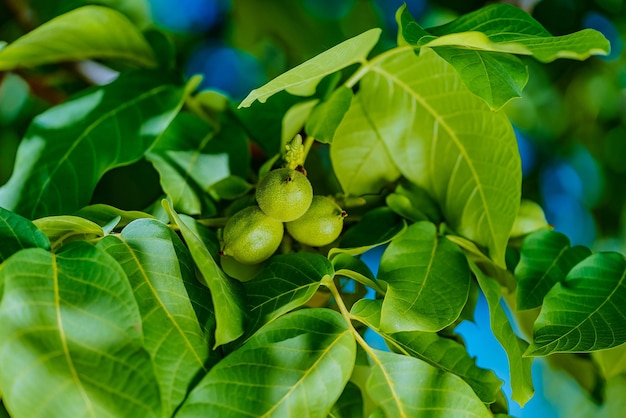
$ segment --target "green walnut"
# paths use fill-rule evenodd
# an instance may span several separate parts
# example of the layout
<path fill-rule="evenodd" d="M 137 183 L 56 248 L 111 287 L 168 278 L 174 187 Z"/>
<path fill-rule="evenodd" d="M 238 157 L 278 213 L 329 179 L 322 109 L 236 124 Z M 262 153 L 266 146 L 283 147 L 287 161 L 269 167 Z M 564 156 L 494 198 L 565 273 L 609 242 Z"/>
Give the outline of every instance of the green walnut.
<path fill-rule="evenodd" d="M 311 184 L 305 175 L 296 170 L 287 168 L 281 168 L 269 172 L 261 179 L 257 187 L 256 194 L 256 199 L 261 210 L 268 216 L 278 221 L 287 222 L 297 219 L 305 213 L 311 204 L 313 197 L 313 192 Z"/>
<path fill-rule="evenodd" d="M 256 206 L 251 206 L 245 208 L 238 212 L 229 219 L 223 230 L 223 238 L 224 244 L 222 252 L 224 256 L 231 256 L 240 263 L 247 264 L 258 264 L 270 257 L 278 248 L 282 240 L 284 232 L 284 228 L 282 223 L 269 217 Z"/>
<path fill-rule="evenodd" d="M 331 243 L 338 238 L 343 228 L 343 220 L 348 214 L 340 208 L 334 200 L 324 196 L 314 196 L 311 204 L 308 210 L 299 218 L 285 224 L 287 230 L 294 239 L 303 244 L 315 247 L 327 245 Z"/>

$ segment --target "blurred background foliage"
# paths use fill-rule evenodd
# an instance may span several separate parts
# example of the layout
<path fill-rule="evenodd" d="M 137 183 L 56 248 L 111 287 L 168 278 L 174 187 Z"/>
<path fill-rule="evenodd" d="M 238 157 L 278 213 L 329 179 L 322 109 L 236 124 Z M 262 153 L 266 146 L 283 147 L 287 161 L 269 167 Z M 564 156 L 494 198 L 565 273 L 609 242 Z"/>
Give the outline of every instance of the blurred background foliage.
<path fill-rule="evenodd" d="M 605 57 L 593 57 L 584 62 L 561 60 L 545 65 L 523 58 L 529 68 L 530 79 L 522 98 L 509 103 L 506 108 L 517 132 L 523 163 L 523 196 L 541 203 L 548 220 L 555 228 L 569 236 L 573 244 L 582 244 L 597 250 L 612 250 L 626 253 L 626 58 L 623 50 L 626 34 L 626 0 L 520 0 L 508 2 L 527 10 L 554 35 L 570 33 L 583 28 L 600 30 L 611 41 L 612 53 Z M 183 69 L 187 78 L 197 73 L 204 76 L 201 88 L 219 91 L 231 98 L 235 106 L 250 91 L 288 69 L 346 39 L 373 27 L 383 27 L 383 38 L 378 51 L 394 46 L 396 36 L 395 12 L 402 2 L 394 0 L 111 0 L 0 0 L 0 41 L 11 42 L 34 27 L 67 11 L 86 4 L 102 4 L 118 9 L 145 31 L 155 28 L 165 32 L 176 49 L 176 67 Z M 31 119 L 40 112 L 93 83 L 104 83 L 116 74 L 108 69 L 67 63 L 0 74 L 0 184 L 4 184 L 11 174 L 18 144 Z M 124 209 L 142 209 L 161 194 L 156 172 L 148 162 L 141 162 L 111 171 L 103 178 L 93 198 L 93 202 L 105 202 Z M 444 23 L 459 15 L 479 8 L 491 2 L 472 0 L 406 0 L 409 10 L 425 28 Z M 278 135 L 275 122 L 267 125 L 267 136 Z M 285 103 L 272 104 L 285 109 L 294 102 L 284 98 Z M 242 120 L 261 116 L 241 113 Z"/>

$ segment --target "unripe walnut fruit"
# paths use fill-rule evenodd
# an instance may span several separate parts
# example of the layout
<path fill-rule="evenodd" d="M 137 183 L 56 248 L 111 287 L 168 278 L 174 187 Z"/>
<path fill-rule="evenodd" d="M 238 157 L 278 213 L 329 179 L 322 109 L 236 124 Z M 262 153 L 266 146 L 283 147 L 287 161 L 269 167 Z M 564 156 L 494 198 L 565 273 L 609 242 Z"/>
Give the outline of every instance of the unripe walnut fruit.
<path fill-rule="evenodd" d="M 291 222 L 285 224 L 287 230 L 294 239 L 303 244 L 316 247 L 327 245 L 333 242 L 340 234 L 343 228 L 343 219 L 348 215 L 331 199 L 324 196 L 314 196 L 310 206 L 303 216 Z"/>
<path fill-rule="evenodd" d="M 313 192 L 311 184 L 304 174 L 296 170 L 285 168 L 281 168 L 269 172 L 261 179 L 257 187 L 256 194 L 256 199 L 261 210 L 268 216 L 278 221 L 285 222 L 293 221 L 303 215 L 309 207 L 313 198 Z"/>
<path fill-rule="evenodd" d="M 281 243 L 284 232 L 284 228 L 282 223 L 273 219 L 266 215 L 256 206 L 252 206 L 245 208 L 238 212 L 229 219 L 223 230 L 223 240 L 224 242 L 223 255 L 227 256 L 231 256 L 241 263 L 246 264 L 257 264 L 269 258 L 277 249 Z"/>

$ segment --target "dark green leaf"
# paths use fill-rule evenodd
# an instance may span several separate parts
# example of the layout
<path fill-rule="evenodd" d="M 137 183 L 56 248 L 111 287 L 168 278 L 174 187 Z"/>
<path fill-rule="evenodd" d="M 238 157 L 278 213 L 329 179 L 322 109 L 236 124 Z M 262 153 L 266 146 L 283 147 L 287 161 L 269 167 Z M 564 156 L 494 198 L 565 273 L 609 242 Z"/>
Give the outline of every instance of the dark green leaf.
<path fill-rule="evenodd" d="M 429 222 L 419 222 L 409 226 L 405 232 L 390 243 L 381 258 L 378 279 L 387 285 L 382 311 L 380 329 L 385 332 L 412 331 L 438 331 L 453 323 L 459 316 L 468 298 L 471 277 L 469 268 L 465 257 L 458 247 L 444 237 L 438 236 L 435 225 Z"/>
<path fill-rule="evenodd" d="M 349 381 L 340 397 L 331 410 L 327 418 L 346 418 L 363 417 L 363 401 L 360 389 L 354 384 Z"/>
<path fill-rule="evenodd" d="M 217 326 L 215 334 L 215 346 L 219 346 L 235 340 L 245 332 L 243 326 L 245 315 L 242 289 L 237 281 L 228 277 L 217 264 L 211 250 L 203 241 L 200 235 L 194 232 L 194 228 L 204 228 L 195 223 L 193 219 L 185 216 L 185 221 L 174 211 L 169 202 L 164 200 L 163 205 L 173 223 L 177 225 L 206 284 L 210 291 L 216 317 Z M 192 224 L 191 228 L 188 224 Z"/>
<path fill-rule="evenodd" d="M 306 122 L 305 129 L 308 135 L 314 137 L 317 141 L 325 143 L 331 143 L 335 133 L 339 125 L 349 108 L 353 95 L 352 90 L 342 86 L 333 91 L 330 97 L 315 107 Z"/>
<path fill-rule="evenodd" d="M 335 270 L 335 276 L 344 276 L 352 279 L 375 290 L 381 294 L 384 294 L 384 291 L 374 275 L 366 264 L 360 259 L 348 253 L 343 253 L 339 252 L 332 255 L 331 261 Z"/>
<path fill-rule="evenodd" d="M 141 34 L 125 16 L 110 8 L 92 5 L 79 8 L 51 20 L 36 28 L 1 50 L 0 55 L 0 72 L 20 67 L 31 67 L 55 62 L 85 60 L 90 58 L 113 59 L 122 59 L 138 65 L 151 67 L 156 64 L 152 50 Z"/>
<path fill-rule="evenodd" d="M 376 404 L 380 405 L 387 417 L 422 417 L 435 415 L 455 417 L 493 417 L 468 384 L 459 377 L 434 367 L 423 361 L 415 358 L 394 353 L 373 350 L 373 369 L 367 383 L 368 394 Z"/>
<path fill-rule="evenodd" d="M 490 324 L 493 334 L 500 343 L 506 352 L 508 357 L 511 381 L 512 395 L 512 399 L 522 406 L 531 399 L 534 393 L 531 371 L 532 363 L 532 359 L 522 356 L 528 347 L 528 343 L 520 338 L 516 335 L 508 318 L 501 304 L 501 288 L 497 281 L 487 276 L 474 264 L 470 262 L 470 267 L 475 275 L 479 285 L 484 294 L 488 304 L 490 313 Z"/>
<path fill-rule="evenodd" d="M 106 171 L 138 160 L 168 125 L 181 106 L 183 88 L 168 83 L 166 79 L 154 72 L 138 71 L 125 74 L 109 85 L 90 89 L 57 106 L 35 117 L 18 149 L 13 175 L 0 190 L 0 205 L 29 218 L 33 218 L 74 212 L 88 203 L 98 181 Z"/>
<path fill-rule="evenodd" d="M 131 223 L 117 236 L 106 236 L 98 245 L 118 261 L 127 274 L 140 310 L 144 335 L 144 345 L 152 358 L 160 388 L 164 414 L 169 417 L 186 395 L 187 390 L 197 373 L 207 373 L 213 336 L 203 328 L 210 313 L 206 307 L 203 315 L 197 315 L 192 302 L 205 307 L 210 305 L 210 292 L 196 280 L 191 256 L 178 237 L 167 225 L 152 219 L 141 219 Z"/>
<path fill-rule="evenodd" d="M 393 193 L 389 194 L 386 198 L 386 203 L 392 210 L 405 218 L 415 222 L 422 221 L 429 221 L 437 223 L 441 220 L 441 214 L 437 205 L 424 189 L 415 184 L 405 181 L 398 185 Z"/>
<path fill-rule="evenodd" d="M 471 357 L 464 346 L 451 339 L 442 337 L 433 332 L 408 332 L 386 333 L 380 330 L 380 316 L 382 305 L 382 300 L 372 300 L 362 299 L 353 305 L 350 314 L 383 336 L 391 348 L 398 352 L 427 362 L 435 367 L 458 376 L 468 383 L 484 403 L 488 404 L 495 403 L 497 394 L 503 382 L 494 375 L 493 371 L 480 368 L 476 364 L 475 359 Z"/>
<path fill-rule="evenodd" d="M 42 232 L 30 221 L 12 212 L 0 207 L 0 264 L 12 255 L 22 249 L 31 248 L 37 248 L 50 249 L 50 243 L 46 235 Z"/>
<path fill-rule="evenodd" d="M 539 307 L 543 302 L 545 296 L 556 283 L 563 282 L 567 274 L 573 267 L 591 254 L 589 249 L 581 246 L 571 247 L 569 239 L 563 234 L 547 229 L 543 229 L 533 233 L 525 238 L 522 244 L 520 260 L 515 270 L 515 275 L 518 282 L 517 293 L 517 308 L 521 310 Z"/>
<path fill-rule="evenodd" d="M 245 283 L 248 305 L 250 313 L 250 331 L 255 331 L 263 325 L 292 310 L 305 304 L 319 288 L 322 278 L 333 276 L 333 269 L 328 259 L 318 254 L 306 253 L 292 253 L 294 254 L 277 255 L 269 259 L 263 268 L 253 280 Z"/>
<path fill-rule="evenodd" d="M 366 213 L 360 221 L 349 229 L 342 238 L 339 249 L 331 249 L 330 254 L 331 256 L 337 253 L 360 254 L 376 246 L 385 244 L 403 232 L 406 228 L 406 222 L 397 216 L 394 212 L 387 208 L 381 207 Z"/>
<path fill-rule="evenodd" d="M 4 281 L 4 296 L 0 305 L 0 385 L 4 402 L 15 416 L 34 417 L 64 416 L 119 417 L 162 417 L 159 391 L 150 357 L 143 347 L 143 339 L 139 310 L 124 272 L 117 262 L 104 251 L 84 242 L 73 242 L 64 247 L 56 255 L 39 248 L 23 250 L 4 263 L 0 273 L 0 281 Z"/>
<path fill-rule="evenodd" d="M 248 107 L 256 100 L 263 103 L 272 95 L 284 90 L 293 95 L 302 96 L 309 96 L 315 93 L 315 89 L 321 80 L 328 75 L 338 71 L 353 64 L 364 62 L 368 54 L 377 43 L 381 33 L 381 29 L 375 28 L 345 41 L 333 47 L 279 76 L 260 88 L 253 90 L 241 103 L 239 107 Z"/>
<path fill-rule="evenodd" d="M 557 352 L 583 352 L 599 350 L 615 347 L 626 342 L 626 261 L 622 255 L 617 253 L 598 253 L 590 256 L 571 269 L 563 282 L 555 284 L 545 297 L 543 306 L 534 326 L 533 333 L 533 341 L 525 355 L 539 356 Z"/>
<path fill-rule="evenodd" d="M 289 313 L 264 327 L 242 346 L 215 366 L 190 394 L 177 416 L 178 418 L 205 416 L 214 417 L 297 417 L 326 418 L 345 387 L 353 369 L 356 353 L 355 341 L 344 319 L 336 312 L 326 309 L 307 309 Z"/>

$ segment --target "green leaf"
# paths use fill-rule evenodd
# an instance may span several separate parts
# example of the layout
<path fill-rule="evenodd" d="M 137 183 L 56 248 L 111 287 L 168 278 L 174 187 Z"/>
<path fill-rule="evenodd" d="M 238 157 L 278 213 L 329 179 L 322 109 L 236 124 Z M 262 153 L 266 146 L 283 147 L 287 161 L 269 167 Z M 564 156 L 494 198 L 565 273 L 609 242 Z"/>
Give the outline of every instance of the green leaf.
<path fill-rule="evenodd" d="M 515 238 L 527 235 L 537 230 L 550 227 L 546 220 L 543 210 L 539 204 L 529 200 L 523 199 L 520 205 L 519 211 L 511 232 L 511 238 Z"/>
<path fill-rule="evenodd" d="M 608 380 L 616 376 L 626 374 L 626 344 L 623 344 L 610 349 L 593 352 L 593 358 L 598 365 L 604 378 Z"/>
<path fill-rule="evenodd" d="M 380 317 L 382 305 L 382 300 L 374 300 L 360 299 L 351 309 L 351 316 L 362 322 L 384 337 L 390 347 L 400 353 L 425 361 L 435 367 L 458 376 L 471 386 L 474 391 L 485 404 L 495 403 L 497 394 L 503 382 L 497 378 L 493 371 L 481 368 L 476 365 L 475 359 L 471 357 L 463 345 L 451 339 L 442 337 L 434 332 L 423 332 L 419 331 L 407 332 L 386 333 L 380 329 Z"/>
<path fill-rule="evenodd" d="M 211 126 L 200 118 L 188 113 L 179 113 L 146 155 L 146 157 L 160 174 L 160 181 L 164 191 L 172 201 L 176 210 L 191 215 L 213 216 L 218 212 L 206 193 L 210 187 L 234 174 L 244 177 L 248 175 L 250 160 L 247 139 L 241 130 L 234 129 L 229 125 L 222 126 L 221 132 L 215 132 Z"/>
<path fill-rule="evenodd" d="M 394 353 L 373 350 L 373 369 L 367 383 L 368 395 L 384 410 L 386 417 L 417 417 L 438 415 L 442 416 L 465 417 L 492 417 L 492 415 L 470 387 L 459 377 L 436 368 L 423 361 L 415 358 Z"/>
<path fill-rule="evenodd" d="M 581 261 L 592 254 L 588 248 L 580 246 L 570 247 L 570 241 L 565 235 L 548 229 L 542 229 L 531 234 L 524 239 L 521 249 L 521 258 L 515 270 L 515 275 L 518 283 L 517 292 L 517 308 L 522 310 L 535 308 L 541 306 L 546 295 L 555 284 L 563 281 L 570 270 Z"/>
<path fill-rule="evenodd" d="M 326 76 L 356 63 L 362 63 L 378 41 L 381 33 L 381 29 L 375 28 L 347 40 L 329 49 L 275 78 L 263 86 L 252 91 L 240 104 L 238 108 L 248 107 L 256 100 L 263 103 L 272 95 L 284 90 L 293 95 L 302 96 L 309 96 L 313 94 L 320 81 Z"/>
<path fill-rule="evenodd" d="M 479 285 L 484 294 L 488 304 L 490 313 L 490 325 L 494 335 L 504 349 L 508 357 L 510 373 L 512 393 L 512 399 L 522 406 L 532 398 L 534 391 L 531 372 L 532 362 L 531 358 L 523 357 L 525 351 L 528 347 L 528 343 L 520 338 L 516 335 L 508 318 L 501 304 L 501 291 L 500 286 L 497 281 L 485 275 L 474 263 L 470 263 L 470 268 L 475 275 Z"/>
<path fill-rule="evenodd" d="M 253 332 L 265 324 L 292 310 L 305 304 L 315 293 L 319 287 L 321 280 L 325 277 L 333 277 L 333 268 L 328 259 L 318 254 L 306 253 L 293 253 L 271 257 L 254 279 L 245 283 L 248 304 L 250 315 L 249 329 Z"/>
<path fill-rule="evenodd" d="M 332 408 L 327 418 L 346 418 L 363 417 L 363 401 L 361 391 L 356 385 L 349 381 L 338 400 Z"/>
<path fill-rule="evenodd" d="M 303 128 L 313 109 L 318 103 L 320 99 L 311 99 L 309 100 L 299 102 L 290 107 L 283 117 L 281 127 L 281 149 L 293 139 Z"/>
<path fill-rule="evenodd" d="M 324 143 L 331 143 L 338 127 L 349 108 L 353 95 L 352 89 L 342 86 L 334 90 L 328 99 L 317 105 L 313 110 L 306 122 L 305 129 L 308 135 L 313 137 L 318 141 Z"/>
<path fill-rule="evenodd" d="M 388 207 L 401 216 L 414 222 L 425 221 L 430 221 L 436 223 L 441 222 L 441 214 L 437 205 L 424 189 L 415 184 L 409 182 L 403 181 L 396 188 L 394 192 L 386 196 L 386 203 Z"/>
<path fill-rule="evenodd" d="M 152 50 L 140 32 L 124 15 L 110 8 L 92 5 L 79 8 L 46 22 L 7 46 L 0 51 L 0 72 L 22 67 L 32 67 L 50 63 L 98 58 L 103 59 L 121 59 L 140 66 L 153 67 L 156 63 Z"/>
<path fill-rule="evenodd" d="M 431 47 L 447 45 L 455 45 L 460 47 L 525 55 L 531 55 L 538 60 L 545 63 L 561 58 L 584 60 L 593 55 L 605 55 L 609 53 L 610 47 L 608 40 L 599 32 L 591 29 L 586 29 L 563 36 L 553 36 L 527 13 L 517 7 L 505 4 L 493 4 L 473 12 L 466 14 L 451 22 L 444 25 L 428 29 L 428 32 L 439 37 L 422 45 Z"/>
<path fill-rule="evenodd" d="M 135 71 L 122 75 L 110 85 L 90 89 L 57 106 L 46 111 L 34 119 L 19 147 L 12 177 L 0 190 L 0 205 L 29 218 L 33 218 L 74 212 L 88 203 L 98 181 L 105 172 L 113 168 L 139 160 L 170 122 L 181 106 L 183 88 L 167 83 L 166 79 L 153 72 Z"/>
<path fill-rule="evenodd" d="M 469 268 L 465 257 L 458 247 L 444 237 L 438 237 L 435 225 L 429 222 L 419 222 L 409 226 L 403 234 L 392 241 L 382 255 L 377 279 L 387 284 L 381 315 L 381 330 L 385 332 L 412 331 L 438 331 L 453 323 L 459 316 L 468 298 L 471 277 Z"/>
<path fill-rule="evenodd" d="M 216 417 L 311 417 L 326 418 L 332 407 L 340 396 L 351 374 L 356 356 L 355 340 L 343 318 L 336 312 L 326 309 L 306 309 L 289 313 L 264 327 L 241 347 L 232 353 L 214 367 L 190 394 L 177 416 L 178 418 L 205 416 Z"/>
<path fill-rule="evenodd" d="M 41 249 L 24 249 L 4 263 L 0 275 L 5 287 L 4 296 L 0 305 L 0 385 L 7 408 L 16 416 L 40 417 L 51 416 L 128 417 L 161 417 L 159 392 L 150 358 L 144 348 L 139 311 L 124 272 L 116 261 L 105 252 L 84 242 L 73 242 L 64 247 L 56 255 Z"/>
<path fill-rule="evenodd" d="M 210 291 L 215 313 L 217 324 L 215 335 L 215 347 L 234 341 L 244 333 L 243 323 L 246 315 L 241 287 L 237 281 L 228 277 L 217 264 L 210 250 L 205 244 L 199 234 L 195 232 L 193 228 L 204 228 L 189 217 L 184 217 L 184 221 L 174 210 L 169 202 L 163 200 L 162 204 L 174 224 L 178 226 L 183 237 L 200 272 Z"/>
<path fill-rule="evenodd" d="M 428 49 L 417 58 L 411 48 L 403 47 L 388 51 L 372 62 L 372 69 L 362 78 L 358 95 L 371 123 L 375 126 L 395 164 L 406 178 L 423 188 L 434 198 L 452 229 L 481 245 L 488 247 L 490 256 L 499 265 L 505 268 L 504 255 L 510 232 L 519 208 L 521 185 L 521 165 L 516 139 L 509 121 L 502 112 L 493 112 L 464 86 L 453 67 Z"/>
<path fill-rule="evenodd" d="M 525 354 L 531 356 L 540 356 L 558 352 L 587 352 L 615 347 L 626 342 L 626 261 L 620 253 L 596 253 L 585 259 L 570 270 L 564 281 L 555 285 L 546 296 L 540 313 L 533 328 L 533 342 Z"/>
<path fill-rule="evenodd" d="M 333 248 L 328 252 L 331 259 L 336 253 L 345 253 L 355 255 L 361 254 L 374 247 L 388 243 L 395 237 L 403 233 L 406 228 L 406 222 L 397 216 L 394 212 L 384 206 L 367 212 L 360 221 L 349 229 L 342 238 L 340 242 L 340 248 Z"/>
<path fill-rule="evenodd" d="M 209 348 L 212 344 L 212 336 L 203 329 L 211 312 L 206 308 L 198 316 L 191 301 L 201 306 L 210 305 L 210 292 L 195 279 L 191 256 L 181 240 L 167 225 L 152 219 L 142 219 L 131 223 L 117 236 L 106 236 L 98 245 L 118 261 L 127 274 L 140 310 L 144 335 L 144 345 L 152 358 L 160 388 L 164 415 L 169 417 L 186 396 L 187 390 L 197 373 L 205 374 L 208 370 L 207 363 L 211 355 Z"/>
<path fill-rule="evenodd" d="M 119 217 L 116 227 L 122 228 L 135 220 L 147 218 L 150 219 L 154 219 L 154 215 L 139 211 L 125 211 L 106 204 L 94 204 L 85 207 L 74 213 L 74 215 L 90 220 L 103 227 L 116 218 Z"/>
<path fill-rule="evenodd" d="M 373 289 L 381 294 L 384 294 L 384 290 L 378 282 L 376 278 L 367 265 L 360 259 L 348 253 L 339 252 L 332 255 L 331 261 L 335 271 L 335 276 L 345 276 Z"/>
<path fill-rule="evenodd" d="M 105 235 L 101 226 L 89 220 L 76 216 L 64 215 L 66 216 L 58 216 L 46 217 L 34 220 L 33 224 L 48 237 L 53 249 L 58 248 L 67 243 L 77 240 L 90 240 L 100 238 Z"/>
<path fill-rule="evenodd" d="M 384 138 L 385 133 L 376 124 L 362 94 L 357 94 L 352 101 L 350 107 L 336 129 L 332 142 L 330 153 L 331 160 L 334 172 L 345 194 L 354 195 L 379 194 L 384 187 L 397 180 L 401 174 L 394 162 L 391 152 L 386 145 Z"/>
<path fill-rule="evenodd" d="M 21 216 L 0 207 L 0 264 L 12 255 L 22 249 L 31 248 L 37 248 L 50 249 L 50 243 L 46 235 L 42 232 L 30 221 Z"/>

